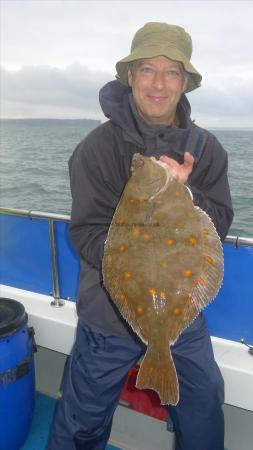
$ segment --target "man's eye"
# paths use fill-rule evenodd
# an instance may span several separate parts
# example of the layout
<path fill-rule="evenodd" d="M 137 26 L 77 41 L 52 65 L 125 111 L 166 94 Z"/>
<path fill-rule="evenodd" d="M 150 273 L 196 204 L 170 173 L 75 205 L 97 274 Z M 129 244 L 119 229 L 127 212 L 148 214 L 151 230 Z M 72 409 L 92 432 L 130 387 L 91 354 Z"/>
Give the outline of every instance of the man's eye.
<path fill-rule="evenodd" d="M 170 69 L 167 71 L 167 75 L 172 78 L 180 78 L 181 76 L 181 72 L 179 70 L 175 69 Z"/>
<path fill-rule="evenodd" d="M 152 73 L 152 68 L 148 67 L 145 67 L 145 66 L 141 68 L 141 72 L 145 74 Z"/>

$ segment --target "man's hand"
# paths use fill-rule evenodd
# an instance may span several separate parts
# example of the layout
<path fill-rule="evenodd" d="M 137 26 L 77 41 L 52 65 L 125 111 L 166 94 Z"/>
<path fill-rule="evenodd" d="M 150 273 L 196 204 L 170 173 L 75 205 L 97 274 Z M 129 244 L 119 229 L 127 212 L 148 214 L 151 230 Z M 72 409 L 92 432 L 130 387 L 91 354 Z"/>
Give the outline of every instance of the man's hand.
<path fill-rule="evenodd" d="M 173 174 L 177 179 L 183 183 L 186 183 L 190 174 L 192 171 L 194 160 L 193 156 L 188 152 L 184 152 L 184 163 L 180 164 L 176 161 L 175 160 L 164 155 L 160 157 L 160 160 L 168 165 L 171 169 Z"/>

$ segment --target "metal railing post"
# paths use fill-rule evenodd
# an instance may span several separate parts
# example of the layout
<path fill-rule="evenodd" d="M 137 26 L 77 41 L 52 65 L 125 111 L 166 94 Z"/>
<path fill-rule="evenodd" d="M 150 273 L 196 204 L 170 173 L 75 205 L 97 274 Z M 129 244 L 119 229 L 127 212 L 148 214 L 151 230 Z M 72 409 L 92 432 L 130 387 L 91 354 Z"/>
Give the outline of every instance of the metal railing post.
<path fill-rule="evenodd" d="M 60 297 L 60 293 L 59 280 L 58 274 L 57 253 L 55 237 L 54 220 L 51 218 L 48 219 L 49 229 L 49 237 L 50 249 L 51 265 L 52 271 L 53 291 L 53 295 L 54 299 L 51 303 L 52 306 L 56 307 L 60 307 L 64 305 L 64 299 L 63 301 Z"/>

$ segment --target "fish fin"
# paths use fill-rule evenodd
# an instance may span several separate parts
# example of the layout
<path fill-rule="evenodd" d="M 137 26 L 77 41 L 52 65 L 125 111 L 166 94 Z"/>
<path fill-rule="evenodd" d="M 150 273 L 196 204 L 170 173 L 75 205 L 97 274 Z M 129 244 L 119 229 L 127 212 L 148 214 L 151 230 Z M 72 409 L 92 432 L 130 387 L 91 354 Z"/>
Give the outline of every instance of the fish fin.
<path fill-rule="evenodd" d="M 137 377 L 136 386 L 139 389 L 152 389 L 157 392 L 163 405 L 167 404 L 176 405 L 179 399 L 179 391 L 178 380 L 170 349 L 168 348 L 167 358 L 156 358 L 153 357 L 152 353 L 148 347 L 145 355 L 141 363 Z"/>
<path fill-rule="evenodd" d="M 220 238 L 212 221 L 206 212 L 195 205 L 194 209 L 197 216 L 201 231 L 201 243 L 200 268 L 195 282 L 192 288 L 189 292 L 189 296 L 187 300 L 187 308 L 183 309 L 181 318 L 180 316 L 175 320 L 170 323 L 170 343 L 172 344 L 176 342 L 179 336 L 193 321 L 198 315 L 216 296 L 222 284 L 224 269 L 224 262 L 222 244 Z"/>
<path fill-rule="evenodd" d="M 222 246 L 219 236 L 212 221 L 206 213 L 200 207 L 195 207 L 199 215 L 202 229 L 203 242 L 202 245 L 203 249 L 202 266 L 198 281 L 191 294 L 191 297 L 196 307 L 200 311 L 215 298 L 221 286 L 223 278 L 224 268 L 224 262 Z"/>

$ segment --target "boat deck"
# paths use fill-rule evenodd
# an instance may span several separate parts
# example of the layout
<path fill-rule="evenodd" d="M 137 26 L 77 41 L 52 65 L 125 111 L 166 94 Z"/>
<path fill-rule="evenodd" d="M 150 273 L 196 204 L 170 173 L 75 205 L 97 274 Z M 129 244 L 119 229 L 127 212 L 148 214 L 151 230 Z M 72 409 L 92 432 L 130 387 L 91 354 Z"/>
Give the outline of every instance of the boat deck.
<path fill-rule="evenodd" d="M 25 443 L 20 450 L 45 450 L 46 445 L 53 416 L 56 403 L 56 400 L 48 396 L 44 395 L 40 393 L 36 393 L 35 402 L 35 408 L 34 415 L 30 431 Z M 108 444 L 105 450 L 122 450 L 119 448 Z"/>
<path fill-rule="evenodd" d="M 46 445 L 49 433 L 51 423 L 53 419 L 54 410 L 56 405 L 56 399 L 43 394 L 37 392 L 35 398 L 35 408 L 34 415 L 30 431 L 25 443 L 20 450 L 45 450 Z M 107 443 L 106 450 L 121 450 L 123 449 Z"/>

